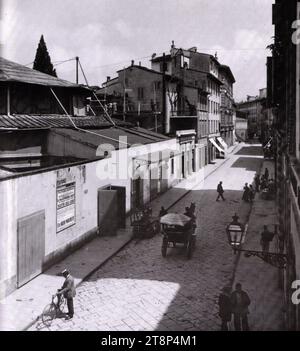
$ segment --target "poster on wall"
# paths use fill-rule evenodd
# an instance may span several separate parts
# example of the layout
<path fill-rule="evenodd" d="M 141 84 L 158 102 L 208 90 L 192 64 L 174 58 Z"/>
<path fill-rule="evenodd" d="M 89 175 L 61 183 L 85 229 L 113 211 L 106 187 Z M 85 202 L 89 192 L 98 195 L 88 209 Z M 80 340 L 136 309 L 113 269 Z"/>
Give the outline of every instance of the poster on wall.
<path fill-rule="evenodd" d="M 59 174 L 57 180 L 57 192 L 56 190 L 57 198 L 56 202 L 57 206 L 56 213 L 57 222 L 56 229 L 57 233 L 62 231 L 76 223 L 76 211 L 75 192 L 76 184 L 73 177 L 68 174 L 64 176 L 64 175 Z"/>

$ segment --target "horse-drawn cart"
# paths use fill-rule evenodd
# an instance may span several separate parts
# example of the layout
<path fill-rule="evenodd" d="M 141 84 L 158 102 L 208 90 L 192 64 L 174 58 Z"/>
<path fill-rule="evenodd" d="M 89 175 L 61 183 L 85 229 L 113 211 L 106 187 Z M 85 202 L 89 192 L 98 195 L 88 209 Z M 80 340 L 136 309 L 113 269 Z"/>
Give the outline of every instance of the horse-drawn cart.
<path fill-rule="evenodd" d="M 171 242 L 175 248 L 177 243 L 183 244 L 186 250 L 187 257 L 191 258 L 195 248 L 196 240 L 196 235 L 195 231 L 196 227 L 194 219 L 185 215 L 173 213 L 171 213 L 164 216 L 160 218 L 161 227 L 161 231 L 163 235 L 162 245 L 161 250 L 163 257 L 166 257 L 168 247 Z"/>

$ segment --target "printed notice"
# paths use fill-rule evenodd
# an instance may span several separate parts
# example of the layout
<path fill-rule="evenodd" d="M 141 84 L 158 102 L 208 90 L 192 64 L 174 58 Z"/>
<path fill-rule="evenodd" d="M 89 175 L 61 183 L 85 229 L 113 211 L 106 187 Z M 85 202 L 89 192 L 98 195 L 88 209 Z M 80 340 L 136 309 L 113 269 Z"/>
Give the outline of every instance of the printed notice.
<path fill-rule="evenodd" d="M 75 224 L 76 220 L 75 211 L 75 182 L 65 183 L 61 182 L 57 184 L 57 233 Z"/>

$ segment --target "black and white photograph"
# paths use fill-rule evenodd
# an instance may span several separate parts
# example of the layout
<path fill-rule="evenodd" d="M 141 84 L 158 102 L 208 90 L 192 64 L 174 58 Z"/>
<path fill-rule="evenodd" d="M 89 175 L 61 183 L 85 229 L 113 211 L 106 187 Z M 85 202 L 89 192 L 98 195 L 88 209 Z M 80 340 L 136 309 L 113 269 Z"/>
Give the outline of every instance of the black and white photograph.
<path fill-rule="evenodd" d="M 0 0 L 0 331 L 59 332 L 98 332 L 98 346 L 126 350 L 137 348 L 139 332 L 147 332 L 147 346 L 198 347 L 195 335 L 199 332 L 239 332 L 300 331 L 300 1 L 294 0 Z M 120 332 L 128 332 L 128 338 L 117 338 Z"/>

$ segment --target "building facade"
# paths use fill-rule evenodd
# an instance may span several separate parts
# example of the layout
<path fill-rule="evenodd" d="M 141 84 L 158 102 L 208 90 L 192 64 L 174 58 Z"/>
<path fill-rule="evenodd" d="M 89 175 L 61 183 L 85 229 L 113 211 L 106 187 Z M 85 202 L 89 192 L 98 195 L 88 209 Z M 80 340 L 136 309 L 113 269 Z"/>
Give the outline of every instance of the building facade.
<path fill-rule="evenodd" d="M 225 141 L 228 146 L 232 146 L 234 142 L 234 109 L 235 103 L 234 105 L 233 90 L 233 84 L 235 83 L 235 79 L 229 67 L 225 65 L 220 65 L 220 79 L 223 83 L 221 87 L 221 98 L 220 111 L 221 115 L 220 126 L 220 132 L 221 138 Z"/>
<path fill-rule="evenodd" d="M 300 8 L 299 1 L 293 0 L 287 2 L 282 0 L 276 0 L 273 6 L 273 21 L 275 32 L 274 43 L 269 46 L 273 54 L 267 60 L 268 93 L 267 100 L 267 108 L 271 111 L 273 119 L 273 147 L 275 151 L 276 180 L 277 188 L 277 201 L 279 224 L 279 252 L 287 254 L 288 262 L 286 269 L 280 275 L 280 283 L 285 292 L 286 314 L 286 322 L 288 330 L 300 330 L 300 305 L 292 302 L 292 295 L 294 291 L 293 282 L 300 279 L 300 165 L 300 147 L 300 92 L 299 88 L 300 70 L 300 51 L 299 32 Z"/>
<path fill-rule="evenodd" d="M 266 98 L 263 93 L 261 96 L 247 96 L 247 100 L 239 103 L 237 103 L 237 109 L 242 112 L 246 113 L 246 117 L 248 121 L 248 135 L 251 140 L 256 134 L 260 139 L 264 131 L 264 120 L 265 122 L 264 107 Z M 263 91 L 263 89 L 260 90 Z"/>
<path fill-rule="evenodd" d="M 111 113 L 113 117 L 133 123 L 150 130 L 162 133 L 164 128 L 162 115 L 163 97 L 163 74 L 143 66 L 134 64 L 134 60 L 130 66 L 118 71 L 118 77 L 111 79 L 108 77 L 107 81 L 103 83 L 103 87 L 97 91 L 97 95 L 103 99 L 105 105 L 115 104 L 115 108 Z"/>

